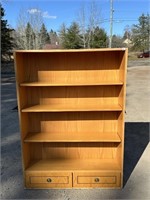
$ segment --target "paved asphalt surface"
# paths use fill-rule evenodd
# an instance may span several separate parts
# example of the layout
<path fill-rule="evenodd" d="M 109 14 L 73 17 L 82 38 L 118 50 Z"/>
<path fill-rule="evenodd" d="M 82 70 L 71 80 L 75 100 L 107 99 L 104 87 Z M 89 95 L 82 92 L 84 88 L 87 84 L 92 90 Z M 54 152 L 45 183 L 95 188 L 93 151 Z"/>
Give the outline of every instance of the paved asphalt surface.
<path fill-rule="evenodd" d="M 150 109 L 149 105 L 150 99 L 150 84 L 149 80 L 150 74 L 150 59 L 140 59 L 137 61 L 133 61 L 128 63 L 127 84 L 126 118 L 125 131 L 125 143 L 124 188 L 120 190 L 116 189 L 69 189 L 61 190 L 57 189 L 35 190 L 34 189 L 30 190 L 24 189 L 23 181 L 21 157 L 20 137 L 18 119 L 18 112 L 14 109 L 16 106 L 16 96 L 15 79 L 14 75 L 3 74 L 2 77 L 1 100 L 2 104 L 1 109 L 2 113 L 1 115 L 2 119 L 1 126 L 1 157 L 2 155 L 1 164 L 2 165 L 1 172 L 1 199 L 43 199 L 66 200 L 80 200 L 119 199 L 150 199 L 150 162 L 149 155 L 150 151 L 149 136 Z"/>

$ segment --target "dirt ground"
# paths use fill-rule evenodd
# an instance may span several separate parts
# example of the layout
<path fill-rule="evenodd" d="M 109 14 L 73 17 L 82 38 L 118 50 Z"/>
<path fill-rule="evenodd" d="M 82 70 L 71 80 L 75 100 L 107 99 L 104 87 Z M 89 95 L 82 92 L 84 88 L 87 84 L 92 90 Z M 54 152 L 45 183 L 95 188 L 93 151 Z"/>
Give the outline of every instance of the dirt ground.
<path fill-rule="evenodd" d="M 10 74 L 6 73 L 2 74 L 1 101 L 1 164 L 1 199 L 35 199 L 74 200 L 87 199 L 85 200 L 108 199 L 150 199 L 150 193 L 149 187 L 150 183 L 150 162 L 149 155 L 150 151 L 149 136 L 150 108 L 150 77 L 150 59 L 140 59 L 138 60 L 129 62 L 127 76 L 127 88 L 125 124 L 125 143 L 124 176 L 124 188 L 120 190 L 110 189 L 88 189 L 58 190 L 51 189 L 49 190 L 28 190 L 24 189 L 22 170 L 20 136 L 18 118 L 18 114 L 15 108 L 17 104 L 16 97 L 15 78 L 14 74 Z"/>

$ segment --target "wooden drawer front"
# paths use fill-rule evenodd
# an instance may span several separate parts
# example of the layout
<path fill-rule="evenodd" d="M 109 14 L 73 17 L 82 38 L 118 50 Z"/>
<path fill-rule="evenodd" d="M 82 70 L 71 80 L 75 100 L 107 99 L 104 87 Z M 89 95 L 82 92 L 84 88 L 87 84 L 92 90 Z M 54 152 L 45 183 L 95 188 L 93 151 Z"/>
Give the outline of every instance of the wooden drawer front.
<path fill-rule="evenodd" d="M 96 176 L 88 176 L 90 177 L 86 176 L 88 177 L 82 176 L 78 176 L 77 179 L 77 183 L 80 184 L 85 184 L 83 183 L 88 184 L 89 182 L 89 184 L 93 183 L 91 184 L 99 184 L 103 183 L 104 184 L 108 183 L 109 185 L 109 183 L 114 184 L 116 183 L 116 177 L 114 176 L 110 177 Z"/>
<path fill-rule="evenodd" d="M 62 173 L 61 171 L 61 173 L 55 172 L 57 173 L 51 172 L 53 173 L 45 173 L 47 172 L 40 173 L 36 172 L 38 173 L 26 173 L 26 187 L 29 188 L 71 188 L 72 186 L 72 173 L 65 173 L 67 172 Z"/>
<path fill-rule="evenodd" d="M 30 180 L 31 184 L 41 183 L 41 184 L 45 183 L 46 184 L 56 184 L 54 183 L 63 184 L 68 184 L 69 182 L 69 177 L 67 176 L 49 176 L 45 177 L 41 176 L 43 177 L 39 176 L 35 177 L 34 176 L 32 177 L 31 175 Z"/>
<path fill-rule="evenodd" d="M 106 173 L 96 172 L 80 172 L 78 173 L 74 173 L 74 176 L 73 187 L 105 187 L 121 187 L 120 173 L 116 173 L 110 172 Z"/>

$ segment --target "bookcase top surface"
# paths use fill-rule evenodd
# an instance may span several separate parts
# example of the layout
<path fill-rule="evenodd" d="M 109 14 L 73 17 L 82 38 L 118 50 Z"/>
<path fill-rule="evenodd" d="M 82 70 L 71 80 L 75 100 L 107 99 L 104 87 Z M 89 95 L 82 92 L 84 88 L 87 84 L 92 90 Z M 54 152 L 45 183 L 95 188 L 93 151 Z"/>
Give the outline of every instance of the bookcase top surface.
<path fill-rule="evenodd" d="M 98 48 L 96 49 L 59 49 L 43 50 L 16 50 L 13 52 L 18 53 L 50 53 L 61 52 L 59 53 L 63 52 L 61 53 L 66 52 L 99 52 L 104 51 L 102 52 L 106 51 L 104 52 L 111 51 L 125 51 L 128 49 L 126 48 Z"/>

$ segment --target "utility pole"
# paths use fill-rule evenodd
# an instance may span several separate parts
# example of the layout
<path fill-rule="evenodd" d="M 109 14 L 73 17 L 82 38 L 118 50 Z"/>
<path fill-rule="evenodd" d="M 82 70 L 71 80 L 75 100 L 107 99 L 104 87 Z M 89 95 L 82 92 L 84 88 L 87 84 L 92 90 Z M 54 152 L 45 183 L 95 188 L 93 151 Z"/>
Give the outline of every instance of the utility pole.
<path fill-rule="evenodd" d="M 113 0 L 110 0 L 110 31 L 109 44 L 109 48 L 113 47 L 112 46 L 112 38 L 113 24 L 113 11 L 114 13 L 113 6 Z"/>

